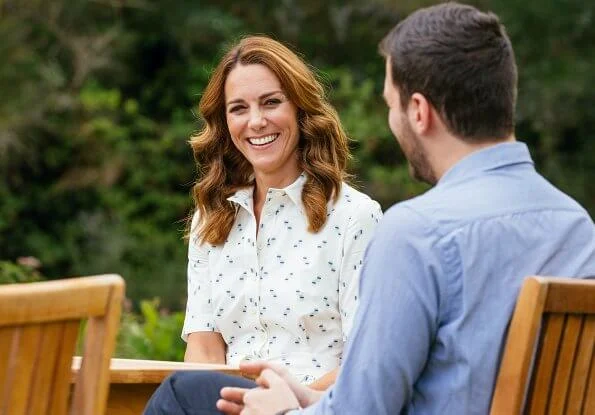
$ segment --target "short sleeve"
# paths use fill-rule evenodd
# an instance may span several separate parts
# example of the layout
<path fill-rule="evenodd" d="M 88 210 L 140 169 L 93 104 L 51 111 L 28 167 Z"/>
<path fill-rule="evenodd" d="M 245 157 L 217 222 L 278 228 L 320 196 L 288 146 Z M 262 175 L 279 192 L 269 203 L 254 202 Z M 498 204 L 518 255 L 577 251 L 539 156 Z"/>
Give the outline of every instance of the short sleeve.
<path fill-rule="evenodd" d="M 366 198 L 357 205 L 350 215 L 348 226 L 345 235 L 343 246 L 343 256 L 340 276 L 339 279 L 339 307 L 341 315 L 342 323 L 343 340 L 346 340 L 351 329 L 353 320 L 357 306 L 359 286 L 359 277 L 362 266 L 365 251 L 382 216 L 382 212 L 379 204 L 374 200 Z"/>
<path fill-rule="evenodd" d="M 208 256 L 209 258 L 209 245 L 200 243 L 197 231 L 198 217 L 198 211 L 193 217 L 189 241 L 187 274 L 188 284 L 187 303 L 186 312 L 182 334 L 182 339 L 187 340 L 188 334 L 195 332 L 208 331 L 217 331 L 215 324 L 212 303 L 211 283 L 209 275 Z"/>

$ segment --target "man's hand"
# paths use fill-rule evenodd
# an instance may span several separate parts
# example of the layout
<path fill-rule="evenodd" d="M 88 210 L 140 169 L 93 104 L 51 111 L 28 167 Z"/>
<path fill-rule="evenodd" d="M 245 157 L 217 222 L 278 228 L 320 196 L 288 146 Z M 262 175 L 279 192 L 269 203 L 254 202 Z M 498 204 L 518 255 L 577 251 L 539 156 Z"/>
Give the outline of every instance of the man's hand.
<path fill-rule="evenodd" d="M 297 404 L 291 405 L 293 397 L 301 407 L 306 407 L 319 400 L 323 393 L 315 391 L 301 384 L 282 366 L 268 362 L 241 362 L 240 367 L 241 371 L 247 375 L 253 377 L 258 376 L 255 382 L 262 387 L 250 390 L 242 388 L 228 387 L 221 389 L 221 398 L 217 403 L 217 408 L 228 415 L 234 415 L 259 412 L 243 412 L 246 396 L 249 392 L 251 405 L 247 405 L 247 410 L 261 410 L 265 413 L 269 413 L 272 409 L 273 399 L 278 397 L 280 402 L 274 402 L 280 405 L 284 403 L 286 406 L 276 408 L 276 411 L 297 407 Z M 275 390 L 271 391 L 270 383 L 265 377 L 265 372 L 269 373 L 267 377 L 276 379 Z M 264 395 L 263 407 L 257 406 L 261 404 L 260 400 Z M 274 398 L 269 398 L 269 394 Z"/>
<path fill-rule="evenodd" d="M 264 369 L 256 381 L 261 386 L 253 389 L 249 389 L 230 387 L 226 387 L 221 390 L 222 399 L 217 402 L 217 408 L 227 414 L 256 415 L 262 415 L 275 414 L 283 410 L 291 409 L 295 409 L 299 407 L 298 400 L 291 390 L 287 382 L 271 369 Z"/>
<path fill-rule="evenodd" d="M 255 377 L 262 374 L 265 369 L 269 369 L 273 371 L 286 382 L 293 393 L 297 398 L 300 406 L 305 407 L 309 406 L 318 401 L 324 392 L 321 392 L 313 390 L 309 387 L 298 382 L 286 368 L 279 364 L 263 361 L 253 361 L 249 362 L 244 362 L 240 363 L 240 370 L 247 375 L 251 377 Z M 256 381 L 258 384 L 258 379 Z"/>
<path fill-rule="evenodd" d="M 248 391 L 244 396 L 244 408 L 241 415 L 273 415 L 281 411 L 299 408 L 298 400 L 285 380 L 272 370 L 267 368 L 262 371 L 257 381 L 260 387 Z"/>

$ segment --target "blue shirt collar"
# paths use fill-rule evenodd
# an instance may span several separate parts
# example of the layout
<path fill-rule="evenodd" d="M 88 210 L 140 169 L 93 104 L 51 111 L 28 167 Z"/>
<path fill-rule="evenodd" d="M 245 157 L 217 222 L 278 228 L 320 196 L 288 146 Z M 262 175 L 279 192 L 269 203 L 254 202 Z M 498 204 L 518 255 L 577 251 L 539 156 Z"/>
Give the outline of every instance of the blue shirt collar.
<path fill-rule="evenodd" d="M 527 146 L 525 143 L 515 141 L 496 144 L 482 149 L 472 153 L 463 158 L 448 170 L 438 181 L 437 185 L 441 185 L 462 179 L 468 177 L 477 175 L 478 173 L 496 169 L 517 164 L 527 164 L 532 166 L 533 162 Z"/>

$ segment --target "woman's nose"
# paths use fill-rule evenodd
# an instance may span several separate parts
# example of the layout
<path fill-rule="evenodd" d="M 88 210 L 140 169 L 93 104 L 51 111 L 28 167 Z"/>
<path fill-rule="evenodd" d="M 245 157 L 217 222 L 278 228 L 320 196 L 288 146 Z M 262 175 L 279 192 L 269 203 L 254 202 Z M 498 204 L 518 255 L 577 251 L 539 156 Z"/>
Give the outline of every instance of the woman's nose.
<path fill-rule="evenodd" d="M 266 119 L 261 109 L 259 108 L 260 109 L 255 109 L 250 111 L 249 127 L 253 129 L 257 130 L 261 129 L 266 126 Z"/>

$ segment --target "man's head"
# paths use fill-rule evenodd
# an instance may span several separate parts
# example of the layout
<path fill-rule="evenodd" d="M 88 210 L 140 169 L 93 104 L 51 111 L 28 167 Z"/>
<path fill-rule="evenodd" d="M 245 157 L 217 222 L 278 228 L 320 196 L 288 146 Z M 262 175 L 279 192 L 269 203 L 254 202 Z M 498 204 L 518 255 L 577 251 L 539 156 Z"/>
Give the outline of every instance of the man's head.
<path fill-rule="evenodd" d="M 454 3 L 446 3 L 417 11 L 398 24 L 380 43 L 380 51 L 387 61 L 387 74 L 385 82 L 385 96 L 393 114 L 388 117 L 391 127 L 408 159 L 415 177 L 435 184 L 439 175 L 428 164 L 425 144 L 419 142 L 417 128 L 411 124 L 412 116 L 406 112 L 412 104 L 419 111 L 418 98 L 428 105 L 427 111 L 431 111 L 449 134 L 471 145 L 507 140 L 513 135 L 516 97 L 517 71 L 512 47 L 504 28 L 494 14 L 481 12 L 473 7 Z"/>

